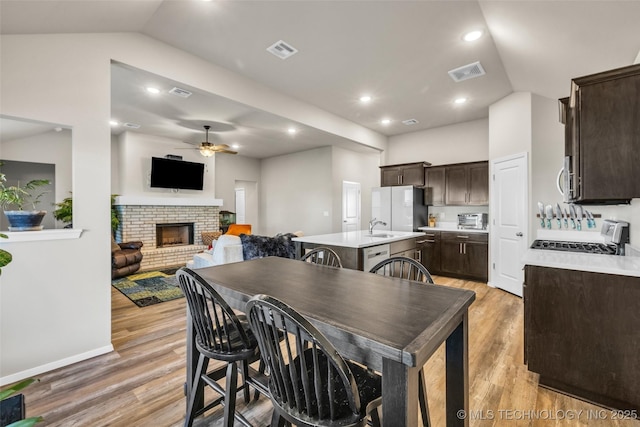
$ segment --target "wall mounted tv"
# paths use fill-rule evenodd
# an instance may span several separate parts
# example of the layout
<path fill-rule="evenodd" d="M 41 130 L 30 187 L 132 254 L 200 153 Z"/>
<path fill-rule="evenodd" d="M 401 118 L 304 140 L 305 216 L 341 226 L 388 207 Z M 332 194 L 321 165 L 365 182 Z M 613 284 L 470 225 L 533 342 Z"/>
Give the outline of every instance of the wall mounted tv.
<path fill-rule="evenodd" d="M 164 158 L 152 157 L 151 162 L 151 173 L 150 186 L 157 188 L 183 189 L 196 190 L 203 190 L 204 172 L 204 164 L 192 162 Z"/>

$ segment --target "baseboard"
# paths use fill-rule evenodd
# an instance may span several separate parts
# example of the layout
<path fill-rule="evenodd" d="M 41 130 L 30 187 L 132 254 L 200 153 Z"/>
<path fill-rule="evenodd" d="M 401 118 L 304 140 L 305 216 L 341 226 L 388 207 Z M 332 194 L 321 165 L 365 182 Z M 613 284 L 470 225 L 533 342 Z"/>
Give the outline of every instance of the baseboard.
<path fill-rule="evenodd" d="M 109 345 L 86 352 L 52 362 L 12 374 L 0 378 L 0 386 L 11 384 L 24 379 L 28 378 L 63 367 L 85 360 L 104 354 L 114 351 L 113 345 L 109 343 Z"/>

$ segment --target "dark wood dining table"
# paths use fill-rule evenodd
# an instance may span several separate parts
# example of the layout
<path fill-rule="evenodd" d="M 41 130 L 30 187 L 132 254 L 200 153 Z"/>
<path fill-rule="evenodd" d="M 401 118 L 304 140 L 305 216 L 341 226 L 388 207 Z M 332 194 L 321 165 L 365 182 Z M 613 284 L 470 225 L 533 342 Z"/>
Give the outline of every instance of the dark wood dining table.
<path fill-rule="evenodd" d="M 458 411 L 468 411 L 468 308 L 475 299 L 474 291 L 420 283 L 353 270 L 328 267 L 285 258 L 269 257 L 199 269 L 195 271 L 216 289 L 234 309 L 245 311 L 246 303 L 255 295 L 266 294 L 282 300 L 293 307 L 310 320 L 332 343 L 344 357 L 366 365 L 382 374 L 383 423 L 385 427 L 414 427 L 418 425 L 418 372 L 442 343 L 446 342 L 446 426 L 468 426 L 468 419 Z M 187 355 L 187 387 L 191 387 L 197 351 L 193 345 L 193 328 L 188 324 Z"/>

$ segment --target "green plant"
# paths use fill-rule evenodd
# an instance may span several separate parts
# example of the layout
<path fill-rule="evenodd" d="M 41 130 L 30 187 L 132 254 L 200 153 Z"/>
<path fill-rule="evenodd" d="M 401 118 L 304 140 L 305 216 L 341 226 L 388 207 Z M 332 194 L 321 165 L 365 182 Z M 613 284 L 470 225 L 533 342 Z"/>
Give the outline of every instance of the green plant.
<path fill-rule="evenodd" d="M 39 381 L 36 379 L 26 379 L 5 389 L 0 392 L 0 401 L 8 398 L 28 386 L 34 382 Z M 6 427 L 29 427 L 41 421 L 43 421 L 43 417 L 37 416 L 20 420 L 10 424 Z"/>
<path fill-rule="evenodd" d="M 36 206 L 39 202 L 39 199 L 48 191 L 44 191 L 36 194 L 32 194 L 33 191 L 42 186 L 49 185 L 51 182 L 47 179 L 43 179 L 31 180 L 24 185 L 6 186 L 6 175 L 0 172 L 0 205 L 3 209 L 8 210 L 7 208 L 14 206 L 20 211 L 24 210 L 24 206 L 30 204 L 34 210 L 36 210 Z"/>
<path fill-rule="evenodd" d="M 54 204 L 57 208 L 53 211 L 53 215 L 56 219 L 69 224 L 72 222 L 72 213 L 73 201 L 72 197 L 67 197 L 61 202 Z M 120 223 L 114 203 L 117 196 L 116 194 L 111 194 L 111 225 L 112 231 L 114 234 Z"/>
<path fill-rule="evenodd" d="M 8 251 L 1 249 L 0 250 L 0 275 L 1 273 L 1 268 L 4 267 L 9 264 L 12 260 L 12 255 Z M 5 234 L 0 233 L 0 238 L 7 238 L 9 237 Z"/>

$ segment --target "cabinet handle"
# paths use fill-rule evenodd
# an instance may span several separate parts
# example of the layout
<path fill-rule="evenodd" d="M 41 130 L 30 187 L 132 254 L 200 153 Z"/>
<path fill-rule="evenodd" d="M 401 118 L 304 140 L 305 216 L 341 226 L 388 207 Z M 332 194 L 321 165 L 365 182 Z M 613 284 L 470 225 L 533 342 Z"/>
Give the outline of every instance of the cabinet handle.
<path fill-rule="evenodd" d="M 422 251 L 418 250 L 416 250 L 416 259 L 420 262 L 422 263 Z"/>
<path fill-rule="evenodd" d="M 463 245 L 463 254 L 466 254 L 466 243 L 461 244 Z"/>
<path fill-rule="evenodd" d="M 462 239 L 467 239 L 470 237 L 468 236 L 462 235 L 458 235 L 455 237 Z"/>

